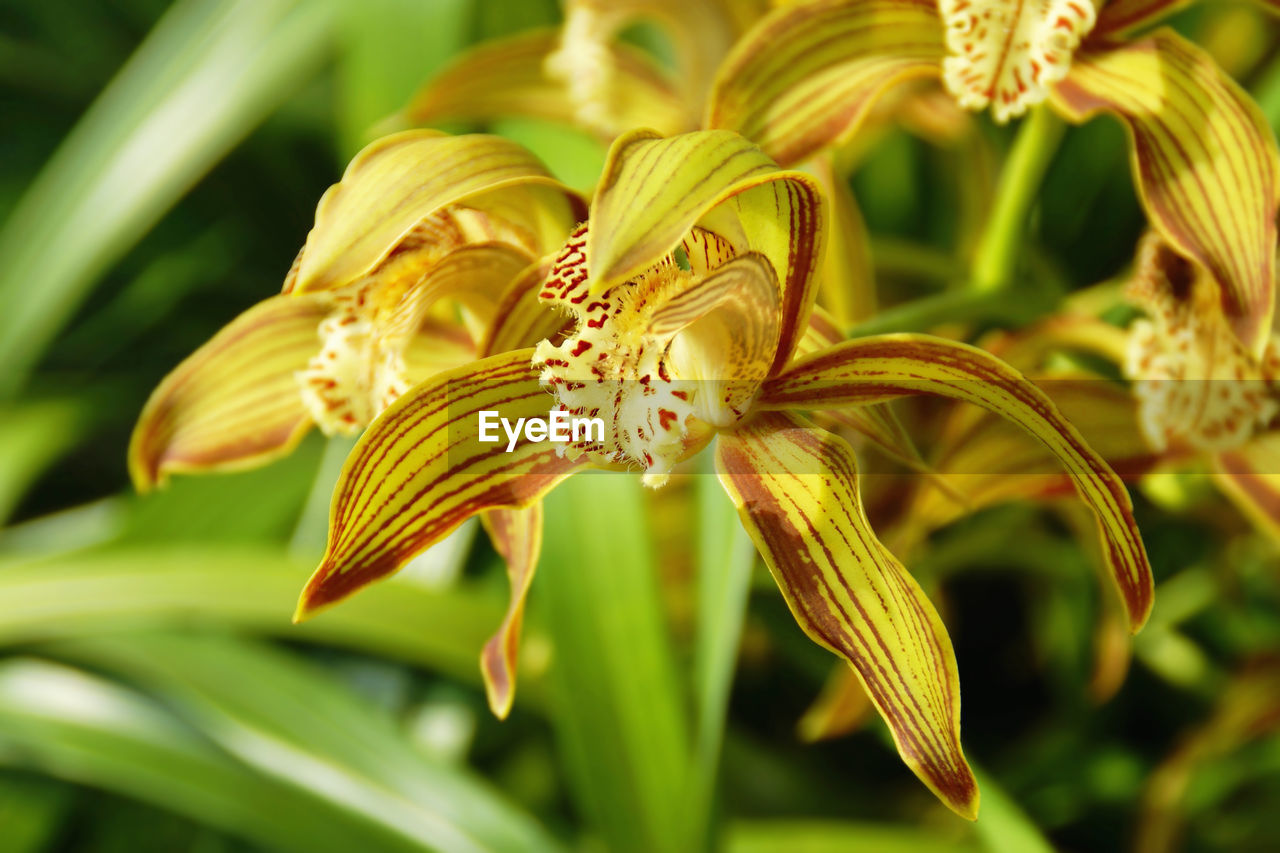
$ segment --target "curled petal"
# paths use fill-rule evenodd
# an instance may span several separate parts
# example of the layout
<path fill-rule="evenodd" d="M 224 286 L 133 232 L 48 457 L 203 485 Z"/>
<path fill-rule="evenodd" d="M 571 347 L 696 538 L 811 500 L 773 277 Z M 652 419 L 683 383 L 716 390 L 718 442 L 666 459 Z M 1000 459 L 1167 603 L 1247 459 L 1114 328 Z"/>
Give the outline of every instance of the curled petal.
<path fill-rule="evenodd" d="M 305 292 L 337 288 L 352 282 L 374 269 L 421 222 L 450 204 L 507 196 L 514 207 L 544 211 L 543 219 L 559 222 L 559 238 L 575 218 L 573 196 L 553 179 L 538 160 L 518 144 L 498 137 L 479 135 L 452 137 L 425 130 L 414 130 L 395 134 L 373 142 L 353 158 L 341 181 L 326 192 L 317 207 L 316 222 L 306 241 L 292 284 L 294 291 Z"/>
<path fill-rule="evenodd" d="M 1121 46 L 1092 46 L 1078 53 L 1069 76 L 1056 88 L 1055 103 L 1075 122 L 1101 111 L 1114 113 L 1124 124 L 1132 140 L 1132 161 L 1139 194 L 1152 225 L 1180 252 L 1208 268 L 1224 290 L 1225 307 L 1238 337 L 1257 354 L 1265 344 L 1273 312 L 1277 205 L 1280 201 L 1280 159 L 1272 132 L 1255 104 L 1202 50 L 1167 28 L 1139 41 Z"/>
<path fill-rule="evenodd" d="M 1257 438 L 1235 450 L 1219 454 L 1214 458 L 1215 479 L 1224 492 L 1260 529 L 1280 541 L 1280 433 L 1273 432 Z"/>
<path fill-rule="evenodd" d="M 493 320 L 481 342 L 480 352 L 485 356 L 535 345 L 542 340 L 552 338 L 570 322 L 564 315 L 551 309 L 539 299 L 542 284 L 551 269 L 550 260 L 546 260 L 530 265 L 510 283 L 498 302 Z"/>
<path fill-rule="evenodd" d="M 727 131 L 704 131 L 664 139 L 643 130 L 619 139 L 613 146 L 593 205 L 585 249 L 589 286 L 597 294 L 649 267 L 676 248 L 699 222 L 743 251 L 757 251 L 770 260 L 781 288 L 781 331 L 774 369 L 787 362 L 800 337 L 815 296 L 817 270 L 823 257 L 826 213 L 821 191 L 813 179 L 801 173 L 780 171 L 752 142 Z"/>
<path fill-rule="evenodd" d="M 404 352 L 406 378 L 412 386 L 438 373 L 458 367 L 476 359 L 476 348 L 470 334 L 451 317 L 430 316 L 425 319 L 415 335 L 409 341 Z"/>
<path fill-rule="evenodd" d="M 482 44 L 449 65 L 415 95 L 405 111 L 404 118 L 419 125 L 449 120 L 483 120 L 516 115 L 550 119 L 570 124 L 578 122 L 579 112 L 564 81 L 546 73 L 546 59 L 558 49 L 559 29 L 532 31 Z M 618 125 L 607 132 L 609 138 L 621 128 L 652 127 L 668 133 L 683 131 L 686 121 L 681 97 L 645 54 L 624 44 L 609 45 L 612 73 L 609 108 Z"/>
<path fill-rule="evenodd" d="M 859 498 L 856 461 L 852 449 L 838 437 L 804 425 L 792 415 L 764 414 L 737 430 L 721 434 L 717 449 L 718 473 L 749 534 L 765 558 L 797 622 L 813 640 L 846 660 L 855 669 L 874 705 L 888 724 L 902 759 L 941 800 L 964 818 L 977 817 L 978 788 L 959 744 L 960 701 L 958 673 L 950 641 L 940 618 L 914 579 L 878 541 L 868 523 Z"/>
<path fill-rule="evenodd" d="M 880 95 L 898 83 L 915 78 L 937 76 L 943 55 L 943 33 L 935 0 L 816 0 L 782 7 L 762 20 L 739 41 L 718 72 L 704 126 L 734 130 L 757 142 L 771 158 L 784 165 L 798 163 L 825 146 L 838 144 L 852 137 Z"/>
<path fill-rule="evenodd" d="M 1000 360 L 974 347 L 924 335 L 888 335 L 854 340 L 797 361 L 764 386 L 759 405 L 774 409 L 800 408 L 819 409 L 861 405 L 909 395 L 927 394 L 968 401 L 1009 419 L 1039 439 L 1068 472 L 1079 495 L 1095 513 L 1111 573 L 1126 606 L 1131 630 L 1138 631 L 1149 614 L 1153 597 L 1153 583 L 1147 555 L 1133 517 L 1131 500 L 1121 479 L 1087 443 L 1039 388 Z"/>
<path fill-rule="evenodd" d="M 514 698 L 516 679 L 516 666 L 525 601 L 534 576 L 540 552 L 543 517 L 541 502 L 522 509 L 497 509 L 486 512 L 480 517 L 496 549 L 506 564 L 511 590 L 508 608 L 499 630 L 486 643 L 481 653 L 480 662 L 490 709 L 499 719 L 505 719 L 509 714 Z"/>
<path fill-rule="evenodd" d="M 169 473 L 236 469 L 256 466 L 288 453 L 295 447 L 312 423 L 303 403 L 295 375 L 320 348 L 316 330 L 329 309 L 319 297 L 275 297 L 269 298 L 241 314 L 177 367 L 159 384 L 148 400 L 131 437 L 128 465 L 136 487 L 142 492 L 164 483 Z"/>
<path fill-rule="evenodd" d="M 397 400 L 365 432 L 344 465 L 331 505 L 328 543 L 325 556 L 303 592 L 295 619 L 301 619 L 394 571 L 470 517 L 488 509 L 529 506 L 576 467 L 559 455 L 555 442 L 530 443 L 522 435 L 508 453 L 506 440 L 480 441 L 480 412 L 491 411 L 515 423 L 518 418 L 546 418 L 552 402 L 530 365 L 533 350 L 526 349 L 494 356 L 433 377 Z M 495 425 L 492 433 L 504 432 Z"/>

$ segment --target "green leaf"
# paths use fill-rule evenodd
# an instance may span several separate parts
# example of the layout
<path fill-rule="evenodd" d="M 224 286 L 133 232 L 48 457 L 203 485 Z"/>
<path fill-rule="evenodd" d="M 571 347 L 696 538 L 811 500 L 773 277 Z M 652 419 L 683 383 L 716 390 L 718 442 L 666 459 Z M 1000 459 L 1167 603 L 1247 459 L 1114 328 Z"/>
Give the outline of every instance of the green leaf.
<path fill-rule="evenodd" d="M 347 692 L 342 686 L 291 655 L 263 644 L 226 637 L 173 634 L 119 634 L 57 644 L 46 648 L 51 652 L 138 680 L 172 703 L 182 717 L 245 764 L 279 782 L 328 801 L 329 807 L 357 814 L 420 847 L 449 851 L 514 850 L 531 851 L 555 849 L 555 844 L 534 821 L 465 770 L 441 763 L 416 750 L 388 715 Z"/>
<path fill-rule="evenodd" d="M 875 851 L 879 853 L 913 853 L 930 850 L 945 850 L 949 853 L 971 853 L 979 848 L 962 836 L 955 838 L 915 827 L 873 823 L 812 820 L 737 821 L 730 826 L 727 850 L 731 853 L 844 853 L 848 851 Z"/>
<path fill-rule="evenodd" d="M 80 438 L 83 427 L 83 412 L 71 401 L 6 406 L 0 406 L 0 525 L 8 518 L 27 489 L 45 469 Z"/>
<path fill-rule="evenodd" d="M 0 381 L 0 399 L 19 389 L 46 346 L 85 297 L 100 274 L 112 265 L 212 166 L 316 71 L 325 55 L 331 29 L 331 4 L 325 0 L 178 0 L 77 125 L 22 198 L 0 232 L 0 305 L 0 362 L 6 366 Z"/>
<path fill-rule="evenodd" d="M 693 843 L 711 842 L 710 831 L 729 698 L 757 551 L 738 521 L 737 512 L 713 472 L 708 469 L 696 478 L 698 514 L 698 603 L 694 663 L 694 704 L 696 716 L 694 750 L 689 789 L 685 805 L 689 826 L 687 838 Z"/>
<path fill-rule="evenodd" d="M 987 772 L 975 767 L 975 772 L 982 795 L 982 813 L 974 827 L 986 850 L 990 853 L 1053 853 L 1054 849 L 1036 826 L 1014 801 Z"/>
<path fill-rule="evenodd" d="M 222 752 L 138 692 L 65 666 L 29 659 L 11 659 L 0 663 L 0 765 L 30 767 L 60 778 L 90 785 L 143 800 L 278 850 L 317 853 L 370 849 L 410 851 L 418 848 L 402 843 L 395 835 L 289 786 L 255 773 Z"/>
<path fill-rule="evenodd" d="M 479 684 L 478 655 L 486 638 L 500 621 L 504 610 L 500 598 L 463 588 L 432 592 L 398 578 L 373 586 L 350 601 L 295 627 L 289 620 L 311 565 L 290 559 L 278 550 L 191 547 L 181 548 L 128 548 L 28 562 L 0 561 L 0 646 L 57 638 L 84 637 L 125 629 L 186 625 L 195 620 L 302 641 L 342 646 L 424 666 L 472 684 Z M 537 685 L 535 680 L 521 698 L 537 704 Z"/>
<path fill-rule="evenodd" d="M 52 848 L 52 842 L 70 803 L 70 789 L 65 785 L 25 774 L 0 771 L 0 839 L 4 839 L 4 849 L 9 853 L 38 853 Z"/>
<path fill-rule="evenodd" d="M 682 841 L 683 794 L 688 755 L 688 736 L 681 693 L 659 597 L 640 478 L 625 474 L 600 473 L 575 475 L 546 498 L 547 531 L 533 600 L 539 602 L 554 650 L 548 680 L 554 691 L 554 724 L 578 805 L 612 851 L 653 851 L 685 849 Z"/>

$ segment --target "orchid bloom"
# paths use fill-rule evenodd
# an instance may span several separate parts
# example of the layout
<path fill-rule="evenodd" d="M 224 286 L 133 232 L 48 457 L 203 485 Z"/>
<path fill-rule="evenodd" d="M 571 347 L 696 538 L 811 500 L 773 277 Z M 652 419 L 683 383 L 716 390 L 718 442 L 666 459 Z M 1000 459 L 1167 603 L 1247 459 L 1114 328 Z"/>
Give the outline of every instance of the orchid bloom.
<path fill-rule="evenodd" d="M 668 134 L 697 128 L 718 65 L 736 40 L 765 10 L 767 3 L 756 0 L 564 0 L 564 25 L 555 29 L 534 30 L 481 45 L 465 53 L 420 90 L 403 112 L 403 119 L 419 125 L 450 119 L 485 119 L 506 115 L 527 115 L 559 121 L 586 129 L 608 142 L 621 133 L 637 127 L 649 127 Z M 672 74 L 651 56 L 620 39 L 626 28 L 641 22 L 655 24 L 670 41 L 675 67 Z"/>
<path fill-rule="evenodd" d="M 1126 296 L 1148 315 L 1132 324 L 1124 370 L 1133 381 L 1140 429 L 1154 451 L 1179 459 L 1198 458 L 1204 461 L 1227 496 L 1263 530 L 1280 539 L 1280 340 L 1274 330 L 1265 339 L 1260 355 L 1239 340 L 1223 311 L 1219 287 L 1207 270 L 1176 252 L 1156 235 L 1148 235 L 1141 247 L 1137 272 Z"/>
<path fill-rule="evenodd" d="M 1271 324 L 1276 202 L 1280 195 L 1280 171 L 1273 134 L 1254 102 L 1199 48 L 1168 28 L 1126 42 L 1123 38 L 1179 5 L 1168 0 L 1115 0 L 1098 9 L 1088 0 L 818 0 L 781 8 L 761 21 L 738 43 L 719 71 L 705 126 L 735 130 L 752 139 L 782 165 L 802 161 L 820 149 L 850 139 L 880 96 L 903 80 L 939 77 L 962 105 L 976 109 L 990 105 L 996 120 L 1006 120 L 1043 101 L 1073 123 L 1104 112 L 1116 116 L 1127 130 L 1137 191 L 1150 223 L 1179 252 L 1206 267 L 1222 288 L 1232 329 L 1258 355 Z"/>
<path fill-rule="evenodd" d="M 447 137 L 430 131 L 412 131 L 380 139 L 360 152 L 318 205 L 315 225 L 286 279 L 283 291 L 242 313 L 166 377 L 148 400 L 133 434 L 129 455 L 131 473 L 141 491 L 163 483 L 169 474 L 248 468 L 289 453 L 313 424 L 328 435 L 358 432 L 412 385 L 435 372 L 475 358 L 492 340 L 498 324 L 517 325 L 536 303 L 511 290 L 514 283 L 533 296 L 526 271 L 568 232 L 580 203 L 550 177 L 534 157 L 507 140 L 484 136 Z M 444 311 L 446 298 L 461 304 L 463 323 Z"/>
<path fill-rule="evenodd" d="M 297 618 L 303 618 L 390 573 L 479 511 L 531 505 L 563 478 L 588 467 L 639 469 L 650 485 L 660 486 L 673 467 L 714 441 L 717 473 L 802 629 L 854 668 L 912 771 L 953 810 L 971 819 L 977 812 L 977 785 L 960 749 L 958 673 L 950 641 L 936 611 L 903 565 L 875 538 L 860 503 L 857 459 L 844 439 L 809 424 L 802 411 L 848 410 L 918 393 L 961 399 L 997 412 L 1035 435 L 1071 473 L 1080 495 L 1095 513 L 1111 572 L 1135 631 L 1150 610 L 1153 581 L 1124 485 L 1035 386 L 996 358 L 966 345 L 921 335 L 892 335 L 814 346 L 810 315 L 825 236 L 825 202 L 812 177 L 778 168 L 758 147 L 733 132 L 707 131 L 666 138 L 641 130 L 615 142 L 587 222 L 569 238 L 540 289 L 542 301 L 565 312 L 575 325 L 562 339 L 494 356 L 439 375 L 407 392 L 371 425 L 349 457 L 334 495 L 327 553 L 301 596 Z M 507 420 L 547 418 L 552 410 L 581 413 L 604 422 L 599 440 L 555 443 L 519 438 L 494 444 L 481 439 L 481 412 L 497 412 Z M 510 605 L 522 608 L 527 578 Z"/>

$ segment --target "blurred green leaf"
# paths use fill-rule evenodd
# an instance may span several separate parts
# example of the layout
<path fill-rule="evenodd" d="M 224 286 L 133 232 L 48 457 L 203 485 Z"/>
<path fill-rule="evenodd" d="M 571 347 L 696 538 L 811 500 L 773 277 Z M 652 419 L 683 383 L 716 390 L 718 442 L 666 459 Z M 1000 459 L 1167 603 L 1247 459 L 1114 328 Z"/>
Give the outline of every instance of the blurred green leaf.
<path fill-rule="evenodd" d="M 874 851 L 878 853 L 912 853 L 944 849 L 951 853 L 967 853 L 980 849 L 970 841 L 945 836 L 916 827 L 854 822 L 792 820 L 737 821 L 729 827 L 727 849 L 731 853 L 844 853 L 848 851 Z"/>
<path fill-rule="evenodd" d="M 340 125 L 344 155 L 352 155 L 373 138 L 371 131 L 378 122 L 402 108 L 416 89 L 463 47 L 472 10 L 472 0 L 367 0 L 359 3 L 343 3 L 339 33 L 341 40 L 341 60 L 338 69 L 341 117 Z"/>
<path fill-rule="evenodd" d="M 395 578 L 382 583 L 298 626 L 289 620 L 311 566 L 289 559 L 281 551 L 220 548 L 152 548 L 131 548 L 23 562 L 0 562 L 0 646 L 47 639 L 90 636 L 131 629 L 201 623 L 229 626 L 289 639 L 348 647 L 439 670 L 468 683 L 479 683 L 478 656 L 484 641 L 501 619 L 503 608 L 500 599 L 464 588 L 433 592 Z M 521 697 L 536 704 L 536 682 Z"/>
<path fill-rule="evenodd" d="M 0 399 L 17 390 L 56 332 L 79 305 L 99 275 L 113 264 L 219 159 L 317 70 L 329 44 L 333 10 L 329 0 L 178 0 L 70 134 L 12 212 L 0 233 L 0 305 L 0 362 L 7 366 L 0 380 Z"/>
<path fill-rule="evenodd" d="M 36 853 L 48 849 L 69 804 L 71 791 L 63 784 L 25 774 L 0 771 L 0 835 L 5 853 Z"/>
<path fill-rule="evenodd" d="M 709 841 L 728 704 L 756 554 L 755 547 L 739 522 L 735 508 L 714 473 L 706 469 L 695 481 L 698 511 L 698 605 L 693 667 L 696 720 L 693 762 L 685 807 L 690 823 L 688 839 Z"/>
<path fill-rule="evenodd" d="M 98 787 L 137 798 L 240 835 L 273 849 L 313 853 L 371 849 L 414 850 L 394 835 L 291 786 L 263 777 L 226 755 L 140 693 L 68 667 L 30 659 L 0 661 L 0 764 L 38 769 L 53 776 Z"/>
<path fill-rule="evenodd" d="M 579 474 L 558 487 L 546 500 L 548 526 L 535 590 L 554 649 L 549 682 L 554 691 L 554 724 L 579 807 L 612 851 L 651 851 L 688 849 L 682 834 L 684 784 L 689 752 L 684 707 L 661 606 L 640 478 L 626 474 Z"/>
<path fill-rule="evenodd" d="M 974 766 L 975 775 L 979 784 L 981 802 L 978 820 L 974 823 L 974 827 L 986 850 L 990 853 L 1053 853 L 1054 849 L 1031 820 L 1002 788 L 991 775 Z"/>
<path fill-rule="evenodd" d="M 80 408 L 69 400 L 21 405 L 0 406 L 0 525 L 8 518 L 27 489 L 46 467 L 68 450 L 82 435 L 85 420 Z"/>
<path fill-rule="evenodd" d="M 244 763 L 280 782 L 329 801 L 330 807 L 361 815 L 420 847 L 448 851 L 517 850 L 554 850 L 555 844 L 533 821 L 465 770 L 442 763 L 417 750 L 387 715 L 288 653 L 261 644 L 226 637 L 179 634 L 124 634 L 60 643 L 49 647 L 52 653 L 113 671 L 145 684 L 173 703 L 186 720 Z"/>

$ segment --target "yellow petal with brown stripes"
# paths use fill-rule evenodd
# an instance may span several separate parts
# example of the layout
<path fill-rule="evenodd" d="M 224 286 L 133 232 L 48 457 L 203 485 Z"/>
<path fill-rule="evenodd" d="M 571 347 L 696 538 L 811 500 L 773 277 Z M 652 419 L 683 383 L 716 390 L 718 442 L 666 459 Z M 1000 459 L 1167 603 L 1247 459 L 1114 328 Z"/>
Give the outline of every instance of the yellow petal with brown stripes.
<path fill-rule="evenodd" d="M 1153 597 L 1153 583 L 1147 555 L 1132 514 L 1132 502 L 1122 481 L 1061 414 L 1046 394 L 1015 370 L 988 353 L 967 345 L 929 336 L 904 334 L 869 337 L 851 341 L 799 360 L 765 386 L 758 405 L 772 409 L 826 409 L 880 402 L 902 396 L 926 394 L 962 400 L 978 405 L 1011 420 L 1040 440 L 1072 477 L 1074 488 L 1095 514 L 1111 574 L 1126 606 L 1131 630 L 1138 631 L 1149 614 Z"/>
<path fill-rule="evenodd" d="M 419 223 L 452 203 L 507 196 L 507 206 L 541 213 L 533 222 L 546 225 L 538 241 L 556 244 L 576 219 L 573 196 L 553 179 L 540 162 L 520 145 L 498 137 L 481 135 L 452 137 L 421 129 L 394 134 L 371 143 L 352 160 L 341 181 L 326 192 L 317 208 L 315 225 L 306 240 L 292 287 L 297 292 L 325 290 L 349 284 L 375 268 Z"/>
<path fill-rule="evenodd" d="M 1199 48 L 1167 28 L 1141 40 L 1121 46 L 1094 46 L 1077 53 L 1069 76 L 1055 90 L 1055 104 L 1076 122 L 1102 111 L 1113 113 L 1122 120 L 1132 141 L 1133 168 L 1140 198 L 1152 224 L 1175 249 L 1207 267 L 1223 288 L 1226 311 L 1239 338 L 1257 353 L 1264 346 L 1273 313 L 1277 206 L 1280 202 L 1280 159 L 1271 129 L 1253 101 Z"/>
<path fill-rule="evenodd" d="M 541 502 L 522 509 L 495 509 L 482 514 L 481 518 L 495 548 L 505 561 L 511 590 L 508 609 L 497 633 L 487 641 L 481 653 L 480 662 L 490 709 L 499 719 L 505 719 L 509 714 L 514 698 L 516 679 L 516 666 L 525 601 L 532 582 L 540 553 L 543 515 Z"/>
<path fill-rule="evenodd" d="M 171 372 L 151 394 L 134 429 L 129 450 L 129 468 L 136 487 L 142 492 L 164 483 L 170 473 L 241 469 L 259 465 L 290 452 L 311 425 L 295 376 L 320 349 L 317 329 L 328 310 L 321 297 L 273 296 L 241 314 Z"/>
<path fill-rule="evenodd" d="M 590 292 L 599 293 L 636 275 L 672 252 L 698 223 L 733 245 L 737 254 L 754 251 L 769 259 L 781 288 L 781 334 L 773 365 L 775 370 L 787 361 L 801 336 L 816 293 L 816 275 L 824 253 L 826 206 L 816 181 L 802 173 L 781 171 L 752 142 L 728 131 L 702 131 L 663 139 L 645 130 L 620 138 L 612 148 L 592 208 L 585 249 Z"/>
<path fill-rule="evenodd" d="M 950 640 L 938 615 L 914 579 L 878 541 L 868 523 L 859 497 L 856 461 L 852 449 L 839 437 L 804 425 L 792 415 L 764 414 L 736 431 L 721 434 L 716 448 L 719 478 L 738 509 L 741 520 L 764 557 L 799 625 L 813 640 L 846 660 L 859 676 L 869 696 L 888 725 L 903 760 L 941 800 L 964 818 L 977 817 L 978 789 L 959 743 L 960 703 L 958 672 Z"/>
<path fill-rule="evenodd" d="M 553 402 L 531 367 L 531 348 L 494 356 L 433 377 L 401 397 L 371 424 L 346 461 L 333 497 L 326 554 L 302 594 L 296 618 L 301 619 L 392 572 L 472 516 L 492 508 L 529 506 L 576 467 L 558 455 L 556 443 L 528 441 L 522 432 L 509 451 L 502 428 L 493 422 L 492 441 L 482 441 L 481 412 L 508 419 L 546 418 Z"/>
<path fill-rule="evenodd" d="M 757 142 L 776 161 L 786 166 L 804 160 L 821 148 L 851 139 L 879 96 L 894 85 L 910 79 L 938 75 L 944 51 L 943 32 L 935 0 L 816 0 L 783 7 L 762 20 L 739 41 L 720 69 L 709 104 L 705 126 L 734 130 Z"/>
<path fill-rule="evenodd" d="M 546 61 L 559 47 L 559 29 L 533 31 L 481 44 L 452 63 L 416 93 L 404 112 L 404 120 L 422 125 L 451 120 L 479 121 L 510 116 L 528 116 L 575 124 L 580 122 L 579 110 L 565 81 L 547 73 Z M 686 129 L 686 110 L 673 86 L 646 55 L 628 45 L 613 43 L 607 48 L 611 67 L 609 113 L 615 128 L 599 128 L 610 138 L 624 128 L 651 127 L 670 134 Z"/>

